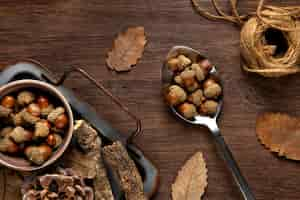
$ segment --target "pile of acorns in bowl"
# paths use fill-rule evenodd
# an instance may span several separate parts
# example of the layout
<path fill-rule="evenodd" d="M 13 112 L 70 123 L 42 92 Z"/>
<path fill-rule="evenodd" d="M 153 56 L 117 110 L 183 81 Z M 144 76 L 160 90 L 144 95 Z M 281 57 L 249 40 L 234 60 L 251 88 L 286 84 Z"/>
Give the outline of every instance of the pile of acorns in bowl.
<path fill-rule="evenodd" d="M 0 152 L 10 155 L 22 157 L 37 165 L 43 164 L 62 143 L 65 130 L 68 128 L 69 120 L 65 112 L 65 108 L 58 105 L 55 107 L 54 102 L 49 101 L 52 98 L 45 95 L 37 95 L 38 91 L 22 91 L 9 95 L 5 96 L 1 99 L 0 112 L 1 127 L 0 134 Z"/>
<path fill-rule="evenodd" d="M 174 106 L 179 113 L 187 119 L 191 119 L 198 115 L 213 116 L 217 111 L 220 96 L 222 95 L 222 89 L 218 81 L 217 77 L 211 74 L 212 66 L 210 62 L 206 59 L 201 59 L 196 62 L 192 62 L 192 60 L 185 55 L 180 54 L 176 57 L 171 58 L 167 60 L 166 64 L 169 70 L 171 70 L 173 75 L 171 84 L 167 87 L 164 93 L 166 102 L 171 106 Z"/>

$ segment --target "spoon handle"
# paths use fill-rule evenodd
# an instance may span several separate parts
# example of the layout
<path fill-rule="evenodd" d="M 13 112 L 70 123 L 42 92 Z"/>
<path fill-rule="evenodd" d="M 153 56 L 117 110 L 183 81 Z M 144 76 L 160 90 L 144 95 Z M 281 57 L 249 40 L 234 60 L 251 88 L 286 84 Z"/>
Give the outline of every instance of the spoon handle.
<path fill-rule="evenodd" d="M 227 165 L 233 176 L 236 183 L 239 188 L 241 193 L 242 193 L 244 199 L 247 200 L 255 200 L 255 197 L 250 188 L 246 180 L 242 174 L 239 168 L 237 163 L 234 158 L 230 150 L 225 142 L 224 138 L 220 135 L 215 135 L 215 139 L 218 150 L 220 154 L 226 162 Z"/>

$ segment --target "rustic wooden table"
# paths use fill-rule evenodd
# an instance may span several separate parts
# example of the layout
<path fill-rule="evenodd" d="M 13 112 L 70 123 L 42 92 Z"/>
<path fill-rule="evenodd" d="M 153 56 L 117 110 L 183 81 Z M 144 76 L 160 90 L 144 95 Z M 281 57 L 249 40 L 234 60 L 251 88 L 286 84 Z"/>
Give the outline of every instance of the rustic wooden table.
<path fill-rule="evenodd" d="M 258 113 L 265 111 L 283 111 L 300 116 L 300 97 L 298 93 L 300 86 L 300 80 L 296 75 L 276 80 L 268 80 L 255 76 L 248 76 L 240 70 L 239 28 L 227 23 L 207 21 L 195 13 L 189 0 L 110 0 L 48 0 L 2 0 L 0 8 L 0 61 L 4 63 L 21 58 L 33 58 L 49 66 L 58 74 L 72 66 L 81 66 L 103 83 L 141 118 L 143 125 L 143 134 L 135 141 L 157 165 L 161 174 L 161 186 L 155 198 L 162 200 L 169 199 L 171 184 L 175 177 L 176 173 L 187 157 L 197 150 L 204 152 L 209 172 L 208 188 L 204 199 L 240 199 L 239 193 L 222 161 L 216 154 L 216 150 L 211 136 L 206 128 L 192 127 L 178 121 L 170 114 L 164 105 L 161 97 L 160 70 L 165 55 L 173 45 L 185 45 L 193 47 L 209 57 L 218 68 L 225 86 L 225 105 L 219 123 L 223 134 L 257 198 L 263 200 L 279 199 L 284 200 L 299 199 L 300 170 L 299 163 L 277 158 L 262 147 L 255 136 L 255 120 Z M 148 42 L 144 55 L 138 65 L 129 73 L 117 74 L 107 69 L 105 65 L 106 52 L 111 48 L 113 40 L 117 33 L 128 26 L 143 25 L 147 34 Z M 82 78 L 74 75 L 66 85 L 74 90 L 85 100 L 97 108 L 100 114 L 125 133 L 131 130 L 134 126 L 109 100 L 102 96 L 97 95 L 94 88 Z M 254 11 L 257 0 L 240 1 L 241 11 Z M 297 4 L 297 0 L 271 1 L 276 5 Z M 228 8 L 227 0 L 219 0 Z M 203 1 L 205 6 L 209 6 L 209 1 Z"/>

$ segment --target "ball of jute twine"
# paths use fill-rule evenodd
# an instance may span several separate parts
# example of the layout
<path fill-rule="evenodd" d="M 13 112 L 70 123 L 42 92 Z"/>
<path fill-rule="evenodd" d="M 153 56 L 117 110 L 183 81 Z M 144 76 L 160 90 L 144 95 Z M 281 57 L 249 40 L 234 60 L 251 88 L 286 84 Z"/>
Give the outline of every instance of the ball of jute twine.
<path fill-rule="evenodd" d="M 278 7 L 264 5 L 264 0 L 260 0 L 256 11 L 257 12 L 245 15 L 240 15 L 237 8 L 238 0 L 230 0 L 230 4 L 232 9 L 232 14 L 229 15 L 222 11 L 216 0 L 211 0 L 217 14 L 213 14 L 202 8 L 199 2 L 201 0 L 191 0 L 193 5 L 199 14 L 211 20 L 216 20 L 218 19 L 228 21 L 238 25 L 242 27 L 240 38 L 240 45 L 243 62 L 242 67 L 245 71 L 259 74 L 266 77 L 279 77 L 300 72 L 300 6 Z M 282 49 L 282 45 L 277 44 L 278 40 L 284 40 L 286 48 Z M 267 37 L 269 37 L 273 37 L 273 42 L 269 42 Z"/>

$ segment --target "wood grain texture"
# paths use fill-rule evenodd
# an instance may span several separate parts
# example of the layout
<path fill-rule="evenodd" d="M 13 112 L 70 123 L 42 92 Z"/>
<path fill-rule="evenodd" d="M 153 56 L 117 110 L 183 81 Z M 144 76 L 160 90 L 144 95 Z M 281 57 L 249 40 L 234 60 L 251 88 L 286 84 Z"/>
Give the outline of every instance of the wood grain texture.
<path fill-rule="evenodd" d="M 61 72 L 72 66 L 81 66 L 100 80 L 134 112 L 141 118 L 143 125 L 143 135 L 136 139 L 136 142 L 161 170 L 161 185 L 155 200 L 169 199 L 171 186 L 177 171 L 187 158 L 199 149 L 204 153 L 209 173 L 208 186 L 204 199 L 222 200 L 227 199 L 240 199 L 239 193 L 221 159 L 217 156 L 213 141 L 207 129 L 189 126 L 176 120 L 167 110 L 161 98 L 160 69 L 165 56 L 170 48 L 175 45 L 187 45 L 204 53 L 217 66 L 223 80 L 225 89 L 225 102 L 223 112 L 219 122 L 223 134 L 256 196 L 259 200 L 292 200 L 299 199 L 300 169 L 298 163 L 277 158 L 262 147 L 257 140 L 255 133 L 255 122 L 257 114 L 264 111 L 282 111 L 300 116 L 300 94 L 300 80 L 296 75 L 276 80 L 269 80 L 262 82 L 263 78 L 244 74 L 240 69 L 239 28 L 227 23 L 219 22 L 211 22 L 199 16 L 192 8 L 189 0 L 88 0 L 23 0 L 2 0 L 0 10 L 0 64 L 20 58 L 33 58 L 51 67 L 54 72 Z M 105 58 L 117 33 L 129 26 L 144 25 L 148 41 L 143 57 L 139 62 L 138 66 L 129 73 L 119 74 L 109 71 L 105 65 Z M 107 99 L 101 95 L 97 95 L 94 88 L 82 78 L 75 75 L 65 84 L 77 92 L 79 96 L 97 108 L 100 114 L 125 133 L 134 128 L 134 124 Z M 254 11 L 256 4 L 256 0 L 240 0 L 241 12 Z M 293 0 L 273 0 L 271 4 L 282 5 L 295 5 L 300 2 Z M 221 5 L 229 8 L 226 0 L 220 0 Z M 209 1 L 203 0 L 203 4 L 209 8 Z"/>

